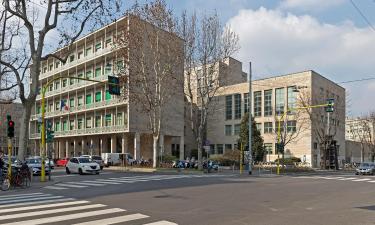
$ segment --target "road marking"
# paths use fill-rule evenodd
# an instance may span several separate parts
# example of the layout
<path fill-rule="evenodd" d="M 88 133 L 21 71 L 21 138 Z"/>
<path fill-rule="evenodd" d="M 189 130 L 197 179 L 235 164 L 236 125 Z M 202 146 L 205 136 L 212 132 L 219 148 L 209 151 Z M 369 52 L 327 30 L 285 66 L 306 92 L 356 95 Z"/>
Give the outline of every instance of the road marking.
<path fill-rule="evenodd" d="M 178 225 L 178 224 L 171 222 L 163 220 L 164 221 L 160 221 L 151 223 L 143 224 L 146 225 Z"/>
<path fill-rule="evenodd" d="M 75 175 L 71 174 L 69 175 L 61 175 L 53 176 L 54 178 L 61 177 L 66 177 L 77 176 L 79 175 Z"/>
<path fill-rule="evenodd" d="M 47 186 L 43 188 L 47 189 L 58 190 L 64 190 L 69 188 L 60 187 L 52 186 L 51 186 Z"/>
<path fill-rule="evenodd" d="M 97 179 L 94 181 L 87 181 L 85 182 L 96 183 L 111 184 L 122 184 L 120 183 L 112 182 L 112 181 L 104 179 Z"/>
<path fill-rule="evenodd" d="M 139 214 L 132 214 L 123 216 L 107 218 L 105 219 L 97 220 L 86 222 L 74 224 L 75 225 L 96 225 L 98 224 L 103 225 L 107 225 L 124 222 L 141 219 L 146 218 L 150 217 L 149 216 L 141 214 L 137 213 Z"/>
<path fill-rule="evenodd" d="M 119 208 L 118 208 L 113 208 L 109 209 L 101 210 L 86 212 L 73 214 L 69 214 L 60 216 L 51 217 L 47 218 L 35 219 L 10 223 L 4 224 L 2 225 L 26 225 L 24 224 L 31 225 L 35 225 L 40 224 L 51 223 L 69 220 L 82 218 L 86 217 L 102 215 L 114 213 L 118 212 L 122 212 L 127 211 Z"/>
<path fill-rule="evenodd" d="M 353 180 L 351 181 L 357 182 L 364 181 L 368 181 L 372 179 L 364 178 L 366 179 L 361 179 Z"/>
<path fill-rule="evenodd" d="M 0 207 L 3 204 L 8 203 L 23 202 L 25 201 L 40 200 L 40 197 L 35 198 L 21 199 L 10 200 L 6 201 L 0 201 Z M 43 199 L 52 199 L 63 198 L 63 196 L 46 196 L 48 197 L 43 197 Z"/>
<path fill-rule="evenodd" d="M 32 193 L 28 194 L 24 194 L 10 195 L 1 196 L 0 199 L 7 198 L 7 197 L 11 197 L 26 196 L 41 195 L 45 194 L 43 193 Z"/>
<path fill-rule="evenodd" d="M 343 178 L 338 180 L 353 180 L 358 178 L 354 178 L 350 177 L 351 178 Z"/>
<path fill-rule="evenodd" d="M 81 181 L 83 182 L 68 182 L 66 183 L 73 184 L 81 184 L 91 186 L 105 186 L 105 184 L 100 184 L 90 183 L 86 183 L 86 181 Z"/>
<path fill-rule="evenodd" d="M 80 204 L 89 203 L 88 201 L 81 200 L 83 201 L 62 202 L 64 203 L 45 204 L 38 205 L 34 206 L 22 207 L 12 208 L 4 209 L 0 210 L 0 213 L 4 213 L 11 212 L 21 211 L 37 209 L 47 208 L 52 207 L 67 206 L 72 205 L 76 205 Z"/>
<path fill-rule="evenodd" d="M 375 183 L 375 180 L 370 180 L 372 181 L 366 181 L 370 183 Z"/>
<path fill-rule="evenodd" d="M 18 218 L 35 216 L 56 213 L 66 212 L 80 210 L 97 208 L 104 207 L 107 205 L 99 204 L 93 204 L 91 205 L 80 206 L 74 207 L 64 208 L 48 210 L 43 211 L 39 211 L 23 213 L 14 214 L 6 215 L 2 215 L 0 218 L 0 220 L 4 220 Z M 29 223 L 24 223 L 27 224 Z"/>
<path fill-rule="evenodd" d="M 41 201 L 25 202 L 21 203 L 9 204 L 4 205 L 0 205 L 0 208 L 5 208 L 18 206 L 22 206 L 38 204 L 42 204 L 46 203 L 55 202 L 67 201 L 76 200 L 72 198 L 61 198 L 59 199 L 47 200 Z"/>
<path fill-rule="evenodd" d="M 51 194 L 39 194 L 39 195 L 23 196 L 13 196 L 15 197 L 3 196 L 4 197 L 0 198 L 0 202 L 4 200 L 15 199 L 19 199 L 27 197 L 42 197 L 51 196 Z"/>
<path fill-rule="evenodd" d="M 63 183 L 54 184 L 57 186 L 67 187 L 80 188 L 87 188 L 87 186 L 78 185 L 68 184 Z"/>

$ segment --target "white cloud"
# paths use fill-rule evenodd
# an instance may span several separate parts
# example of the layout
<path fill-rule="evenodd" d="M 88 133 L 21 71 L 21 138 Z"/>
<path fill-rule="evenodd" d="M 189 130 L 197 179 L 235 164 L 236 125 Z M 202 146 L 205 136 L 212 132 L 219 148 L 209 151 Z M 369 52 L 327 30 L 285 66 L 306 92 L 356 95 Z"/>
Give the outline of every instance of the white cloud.
<path fill-rule="evenodd" d="M 345 0 L 285 0 L 280 3 L 279 7 L 283 9 L 296 9 L 305 10 L 318 11 L 326 9 L 332 7 L 337 6 L 345 2 Z"/>
<path fill-rule="evenodd" d="M 375 53 L 375 32 L 369 28 L 362 28 L 356 27 L 351 21 L 346 21 L 338 25 L 322 23 L 312 16 L 307 15 L 299 16 L 289 13 L 285 13 L 279 10 L 269 10 L 262 7 L 257 10 L 242 10 L 227 22 L 238 35 L 239 33 L 241 49 L 237 56 L 242 61 L 247 63 L 250 59 L 253 63 L 255 77 L 261 77 L 258 75 L 276 75 L 312 69 L 335 81 L 351 80 L 369 76 L 374 76 L 373 67 L 373 57 Z M 351 91 L 353 99 L 361 96 L 368 88 L 355 89 Z M 369 110 L 364 108 L 355 107 L 355 103 L 352 104 L 355 110 Z M 370 95 L 374 98 L 375 94 L 366 93 L 366 97 Z"/>

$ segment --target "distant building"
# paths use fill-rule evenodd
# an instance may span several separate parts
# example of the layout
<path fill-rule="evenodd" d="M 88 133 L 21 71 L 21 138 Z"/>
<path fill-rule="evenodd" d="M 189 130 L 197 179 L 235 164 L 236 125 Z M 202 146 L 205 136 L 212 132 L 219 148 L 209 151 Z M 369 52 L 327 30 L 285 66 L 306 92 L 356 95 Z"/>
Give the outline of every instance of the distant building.
<path fill-rule="evenodd" d="M 19 143 L 20 123 L 22 115 L 22 104 L 20 103 L 14 103 L 10 104 L 1 104 L 0 107 L 0 151 L 2 151 L 6 154 L 8 154 L 8 147 L 7 126 L 7 114 L 11 115 L 11 119 L 15 122 L 15 137 L 13 138 L 12 145 L 13 149 L 12 151 L 12 155 L 17 155 L 18 153 Z"/>

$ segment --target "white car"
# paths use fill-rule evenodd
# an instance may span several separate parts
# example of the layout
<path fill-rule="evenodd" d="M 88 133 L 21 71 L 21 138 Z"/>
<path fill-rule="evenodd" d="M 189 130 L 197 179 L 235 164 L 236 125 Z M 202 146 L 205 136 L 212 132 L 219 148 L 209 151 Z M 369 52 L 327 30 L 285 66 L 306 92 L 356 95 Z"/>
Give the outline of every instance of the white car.
<path fill-rule="evenodd" d="M 89 158 L 85 157 L 74 157 L 70 159 L 66 165 L 66 172 L 67 174 L 74 173 L 84 174 L 85 173 L 95 174 L 99 174 L 100 170 L 100 165 L 97 163 L 90 160 Z"/>

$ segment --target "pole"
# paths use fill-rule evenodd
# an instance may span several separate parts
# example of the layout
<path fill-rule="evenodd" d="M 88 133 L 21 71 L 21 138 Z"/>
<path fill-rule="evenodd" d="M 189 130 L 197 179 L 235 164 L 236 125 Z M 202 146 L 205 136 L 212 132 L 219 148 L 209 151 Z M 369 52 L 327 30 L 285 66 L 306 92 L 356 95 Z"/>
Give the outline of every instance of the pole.
<path fill-rule="evenodd" d="M 251 86 L 252 78 L 252 65 L 250 61 L 249 63 L 249 95 L 248 93 L 249 101 L 248 100 L 249 107 L 249 111 L 248 109 L 249 117 L 249 145 L 248 143 L 249 148 L 248 155 L 249 153 L 249 157 L 248 168 L 249 166 L 248 174 L 251 175 L 252 173 L 252 109 L 251 111 L 252 107 L 252 84 Z"/>
<path fill-rule="evenodd" d="M 8 138 L 8 175 L 10 180 L 11 180 L 11 176 L 12 172 L 11 164 L 12 148 L 12 139 L 10 138 Z M 2 169 L 1 167 L 0 169 Z"/>
<path fill-rule="evenodd" d="M 42 108 L 41 106 L 42 114 L 42 118 L 41 137 L 41 156 L 42 160 L 41 165 L 41 182 L 45 182 L 45 151 L 46 147 L 45 132 L 45 97 L 46 87 L 43 87 L 42 90 Z"/>
<path fill-rule="evenodd" d="M 52 173 L 51 166 L 51 154 L 52 156 L 51 151 L 51 143 L 49 143 L 48 152 L 48 157 L 49 161 L 48 163 L 49 167 L 48 180 L 51 181 L 51 171 Z"/>
<path fill-rule="evenodd" d="M 277 150 L 277 160 L 278 158 L 277 162 L 278 160 L 277 165 L 277 175 L 281 174 L 280 173 L 280 164 L 279 149 L 277 148 L 280 148 L 280 144 L 281 128 L 281 118 L 279 118 L 278 123 L 277 139 L 277 143 L 278 143 L 276 150 Z"/>
<path fill-rule="evenodd" d="M 241 142 L 240 150 L 241 148 L 240 157 L 240 174 L 242 174 L 243 170 L 243 145 Z"/>

